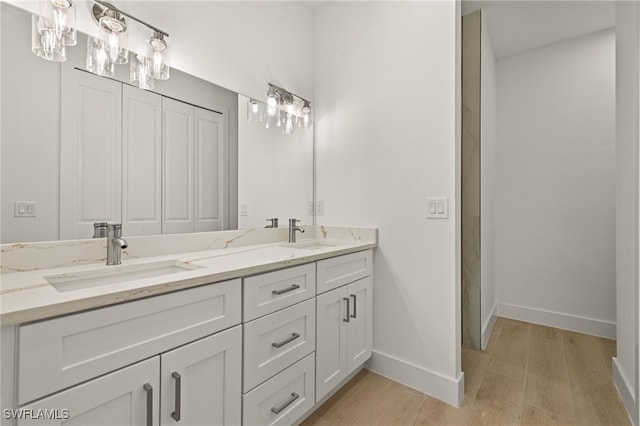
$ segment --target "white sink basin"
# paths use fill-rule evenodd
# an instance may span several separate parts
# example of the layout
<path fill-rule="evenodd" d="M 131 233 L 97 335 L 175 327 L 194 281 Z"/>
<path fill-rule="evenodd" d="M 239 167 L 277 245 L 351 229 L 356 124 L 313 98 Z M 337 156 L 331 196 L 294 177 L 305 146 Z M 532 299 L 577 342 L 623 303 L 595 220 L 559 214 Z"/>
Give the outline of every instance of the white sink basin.
<path fill-rule="evenodd" d="M 50 284 L 59 292 L 64 292 L 96 287 L 119 283 L 141 279 L 157 277 L 199 269 L 199 266 L 195 266 L 172 260 L 135 265 L 106 266 L 98 269 L 76 273 L 71 273 L 44 277 L 46 281 Z"/>
<path fill-rule="evenodd" d="M 335 247 L 337 244 L 332 243 L 321 240 L 303 240 L 295 243 L 291 243 L 283 244 L 282 247 L 299 249 L 310 250 L 317 250 L 328 247 Z"/>

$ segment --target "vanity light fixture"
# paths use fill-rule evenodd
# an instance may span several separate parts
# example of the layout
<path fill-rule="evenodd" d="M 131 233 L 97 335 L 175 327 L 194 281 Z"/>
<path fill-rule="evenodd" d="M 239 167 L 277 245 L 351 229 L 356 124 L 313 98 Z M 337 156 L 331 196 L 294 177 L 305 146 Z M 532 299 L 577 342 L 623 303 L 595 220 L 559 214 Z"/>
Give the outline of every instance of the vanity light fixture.
<path fill-rule="evenodd" d="M 102 0 L 92 0 L 93 4 L 89 10 L 98 28 L 98 37 L 88 36 L 86 64 L 87 70 L 101 76 L 112 77 L 115 73 L 114 64 L 125 64 L 129 62 L 128 35 L 130 28 L 128 19 L 141 25 L 151 32 L 151 36 L 146 40 L 145 45 L 135 49 L 139 53 L 131 55 L 130 82 L 143 89 L 153 89 L 155 79 L 166 80 L 170 76 L 168 38 L 169 34 Z M 34 54 L 47 60 L 61 62 L 66 60 L 65 46 L 74 46 L 77 42 L 77 33 L 75 28 L 77 0 L 40 0 L 40 15 L 32 15 L 32 50 Z"/>
<path fill-rule="evenodd" d="M 275 85 L 269 83 L 267 94 L 267 103 L 265 104 L 253 99 L 249 100 L 247 106 L 247 119 L 250 123 L 257 116 L 260 122 L 265 122 L 265 127 L 270 128 L 274 124 L 282 129 L 283 133 L 290 134 L 294 132 L 296 124 L 300 127 L 307 129 L 311 126 L 312 121 L 311 116 L 311 102 L 284 89 Z"/>

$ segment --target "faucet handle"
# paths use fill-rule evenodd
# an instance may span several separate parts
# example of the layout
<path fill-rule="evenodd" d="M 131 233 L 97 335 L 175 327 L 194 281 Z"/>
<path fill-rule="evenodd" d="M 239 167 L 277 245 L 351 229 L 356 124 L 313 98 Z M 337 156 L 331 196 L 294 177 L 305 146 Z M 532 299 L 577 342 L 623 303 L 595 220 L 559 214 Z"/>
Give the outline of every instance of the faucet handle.
<path fill-rule="evenodd" d="M 92 224 L 94 228 L 94 233 L 93 238 L 103 238 L 107 237 L 107 222 L 96 222 Z"/>
<path fill-rule="evenodd" d="M 268 224 L 265 228 L 277 228 L 278 226 L 278 218 L 270 218 L 265 220 L 268 222 L 271 222 L 269 226 Z"/>
<path fill-rule="evenodd" d="M 290 217 L 289 222 L 291 226 L 296 226 L 296 224 L 297 222 L 301 222 L 301 220 L 297 219 L 293 219 L 291 218 Z"/>

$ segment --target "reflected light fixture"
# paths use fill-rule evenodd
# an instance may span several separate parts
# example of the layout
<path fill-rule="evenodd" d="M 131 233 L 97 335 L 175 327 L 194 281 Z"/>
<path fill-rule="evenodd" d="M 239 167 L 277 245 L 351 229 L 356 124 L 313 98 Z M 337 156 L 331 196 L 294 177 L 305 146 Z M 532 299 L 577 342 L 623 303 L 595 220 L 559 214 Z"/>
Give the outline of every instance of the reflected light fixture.
<path fill-rule="evenodd" d="M 36 15 L 32 15 L 32 52 L 39 57 L 49 61 L 60 62 L 66 61 L 66 56 L 65 47 L 55 30 L 52 23 L 43 17 Z"/>
<path fill-rule="evenodd" d="M 308 129 L 312 125 L 311 108 L 311 102 L 284 89 L 270 83 L 266 94 L 267 98 L 266 105 L 259 102 L 254 99 L 249 100 L 247 106 L 247 117 L 248 121 L 253 121 L 253 117 L 264 107 L 266 111 L 264 120 L 260 117 L 260 122 L 264 121 L 266 128 L 270 128 L 274 124 L 282 129 L 283 133 L 288 134 L 293 133 L 296 125 Z"/>

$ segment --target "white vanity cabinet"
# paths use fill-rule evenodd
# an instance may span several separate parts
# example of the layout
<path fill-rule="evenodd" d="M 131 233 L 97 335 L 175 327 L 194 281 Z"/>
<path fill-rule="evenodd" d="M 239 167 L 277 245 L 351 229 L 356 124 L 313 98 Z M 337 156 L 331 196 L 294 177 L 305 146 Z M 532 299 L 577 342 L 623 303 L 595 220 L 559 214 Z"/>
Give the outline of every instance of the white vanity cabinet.
<path fill-rule="evenodd" d="M 342 286 L 318 295 L 317 302 L 316 387 L 316 401 L 319 401 L 369 358 L 372 350 L 372 279 L 370 275 L 352 282 L 345 278 L 363 275 L 363 264 L 371 265 L 371 251 L 366 251 L 318 262 L 318 277 L 329 277 L 325 282 L 330 280 L 341 282 Z"/>
<path fill-rule="evenodd" d="M 1 425 L 129 425 L 152 426 L 179 425 L 295 425 L 323 402 L 323 398 L 342 384 L 372 355 L 372 302 L 371 249 L 245 277 L 186 289 L 42 320 L 2 328 L 10 333 L 3 341 L 3 369 L 14 373 L 2 378 L 2 389 L 12 395 L 3 397 L 3 403 L 18 410 L 15 419 L 2 418 Z"/>
<path fill-rule="evenodd" d="M 217 424 L 239 425 L 241 419 L 241 363 L 242 345 L 241 312 L 241 280 L 237 279 L 194 288 L 19 326 L 17 345 L 18 371 L 18 408 L 68 409 L 72 424 L 101 424 L 164 425 L 177 423 L 171 415 L 179 412 L 183 425 Z M 50 424 L 61 424 L 67 419 L 56 419 Z"/>

